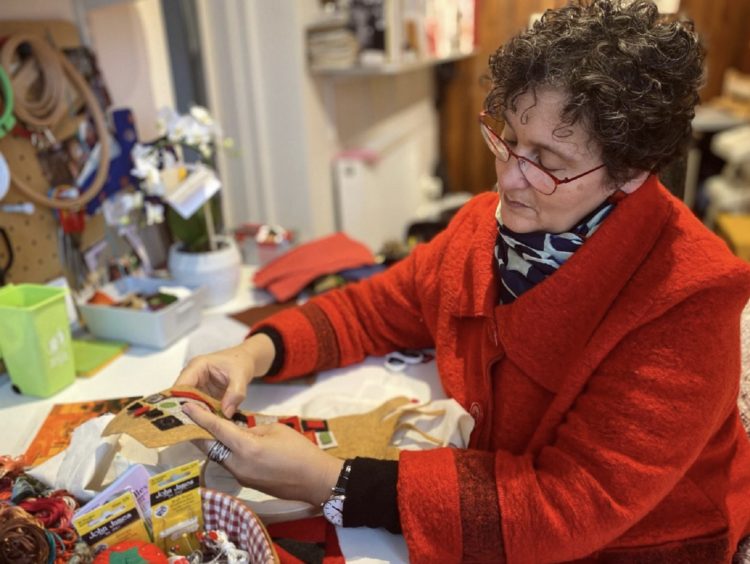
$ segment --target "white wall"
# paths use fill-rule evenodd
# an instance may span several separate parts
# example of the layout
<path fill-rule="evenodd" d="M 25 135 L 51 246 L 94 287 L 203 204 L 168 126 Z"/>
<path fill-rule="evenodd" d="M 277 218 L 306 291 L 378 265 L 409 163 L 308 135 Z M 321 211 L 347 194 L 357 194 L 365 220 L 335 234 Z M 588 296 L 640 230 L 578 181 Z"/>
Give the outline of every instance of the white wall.
<path fill-rule="evenodd" d="M 30 20 L 43 19 L 61 19 L 71 21 L 75 21 L 75 9 L 72 0 L 0 0 L 0 19 L 7 20 L 17 20 L 26 19 Z"/>
<path fill-rule="evenodd" d="M 280 0 L 261 2 L 199 0 L 202 40 L 206 61 L 210 107 L 238 143 L 238 156 L 222 158 L 220 164 L 228 201 L 228 224 L 233 225 L 247 221 L 269 221 L 297 230 L 303 240 L 328 234 L 343 226 L 364 223 L 393 224 L 394 228 L 385 230 L 401 239 L 404 221 L 413 217 L 419 201 L 419 178 L 430 173 L 437 151 L 436 117 L 432 104 L 432 76 L 428 70 L 387 77 L 332 79 L 311 76 L 307 69 L 303 29 L 318 16 L 316 0 Z M 368 200 L 358 207 L 364 215 L 337 222 L 332 166 L 334 157 L 344 148 L 372 148 L 383 153 L 381 163 L 366 169 Z M 379 206 L 368 205 L 372 199 L 378 200 Z M 347 209 L 354 214 L 356 206 Z"/>
<path fill-rule="evenodd" d="M 277 223 L 297 231 L 303 239 L 335 230 L 329 166 L 330 142 L 323 132 L 327 127 L 319 103 L 311 93 L 312 87 L 306 75 L 302 29 L 310 1 L 284 0 L 269 2 L 247 2 L 243 0 L 199 0 L 198 5 L 210 108 L 236 144 L 236 154 L 220 155 L 219 164 L 225 187 L 226 220 L 230 226 L 250 221 Z"/>
<path fill-rule="evenodd" d="M 128 107 L 133 110 L 140 139 L 148 141 L 159 135 L 156 126 L 157 114 L 161 107 L 174 107 L 174 97 L 165 29 L 159 0 L 140 0 L 136 2 L 124 2 L 88 9 L 85 15 L 88 35 L 99 62 L 102 73 L 113 100 L 113 107 Z"/>
<path fill-rule="evenodd" d="M 377 250 L 388 240 L 404 240 L 406 226 L 416 219 L 417 211 L 427 200 L 427 195 L 423 192 L 424 178 L 430 175 L 437 156 L 437 119 L 434 107 L 431 71 L 424 69 L 399 75 L 339 80 L 333 86 L 336 104 L 332 111 L 343 146 L 350 149 L 365 149 L 378 158 L 375 162 L 365 163 L 354 161 L 347 157 L 337 158 L 335 182 L 340 228 L 350 235 Z"/>

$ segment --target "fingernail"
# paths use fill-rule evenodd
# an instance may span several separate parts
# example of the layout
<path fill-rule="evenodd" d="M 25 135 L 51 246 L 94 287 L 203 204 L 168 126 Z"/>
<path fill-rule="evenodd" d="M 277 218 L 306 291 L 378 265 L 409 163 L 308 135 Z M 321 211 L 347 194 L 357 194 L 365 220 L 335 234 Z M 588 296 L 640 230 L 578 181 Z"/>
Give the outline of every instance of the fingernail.
<path fill-rule="evenodd" d="M 193 404 L 188 402 L 182 405 L 182 411 L 190 416 L 194 409 Z"/>

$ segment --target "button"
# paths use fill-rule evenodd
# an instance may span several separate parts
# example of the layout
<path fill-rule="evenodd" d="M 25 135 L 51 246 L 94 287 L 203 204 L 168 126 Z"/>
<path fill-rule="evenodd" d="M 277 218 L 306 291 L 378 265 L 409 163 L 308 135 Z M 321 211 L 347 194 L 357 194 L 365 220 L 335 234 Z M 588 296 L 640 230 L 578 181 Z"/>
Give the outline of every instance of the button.
<path fill-rule="evenodd" d="M 477 424 L 481 421 L 482 417 L 482 410 L 481 405 L 477 402 L 472 402 L 469 412 L 474 419 Z"/>

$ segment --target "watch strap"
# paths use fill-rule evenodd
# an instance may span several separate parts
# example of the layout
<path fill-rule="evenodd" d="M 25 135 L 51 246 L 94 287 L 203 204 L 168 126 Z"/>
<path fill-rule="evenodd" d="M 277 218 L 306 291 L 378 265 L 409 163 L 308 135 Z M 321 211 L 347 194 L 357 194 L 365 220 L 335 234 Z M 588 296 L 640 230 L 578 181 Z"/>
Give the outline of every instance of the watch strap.
<path fill-rule="evenodd" d="M 350 473 L 351 474 L 352 460 L 350 459 L 345 460 L 340 473 L 337 481 L 335 485 L 332 489 L 332 495 L 345 495 Z"/>

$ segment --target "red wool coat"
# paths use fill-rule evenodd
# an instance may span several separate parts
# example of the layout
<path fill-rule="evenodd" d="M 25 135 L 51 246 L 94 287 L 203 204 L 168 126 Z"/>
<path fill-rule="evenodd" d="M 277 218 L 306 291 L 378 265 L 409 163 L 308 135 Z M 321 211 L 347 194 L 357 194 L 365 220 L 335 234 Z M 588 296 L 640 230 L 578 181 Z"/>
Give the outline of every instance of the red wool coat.
<path fill-rule="evenodd" d="M 509 305 L 497 306 L 497 281 L 492 271 L 497 194 L 482 194 L 463 207 L 446 231 L 380 276 L 318 298 L 267 320 L 282 334 L 287 354 L 279 379 L 359 361 L 366 355 L 380 355 L 397 348 L 436 347 L 437 364 L 444 389 L 473 415 L 477 423 L 467 451 L 445 448 L 422 452 L 403 452 L 399 460 L 398 505 L 411 560 L 418 562 L 481 561 L 522 563 L 585 560 L 613 562 L 728 562 L 740 538 L 750 532 L 750 443 L 740 423 L 736 403 L 740 374 L 739 318 L 750 293 L 750 268 L 730 254 L 724 243 L 706 229 L 652 177 L 638 191 L 622 200 L 597 231 L 557 272 Z"/>

